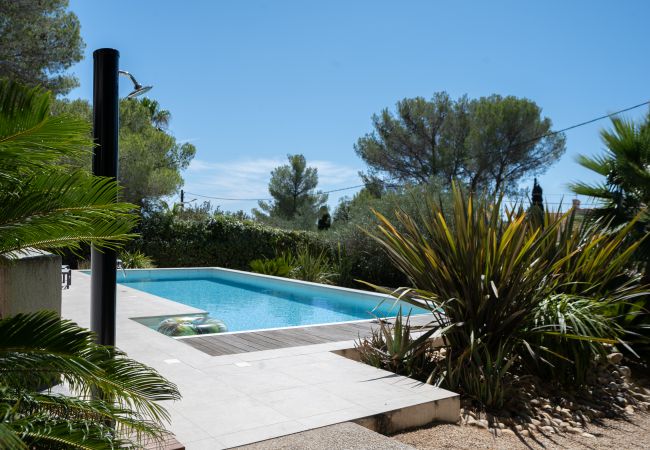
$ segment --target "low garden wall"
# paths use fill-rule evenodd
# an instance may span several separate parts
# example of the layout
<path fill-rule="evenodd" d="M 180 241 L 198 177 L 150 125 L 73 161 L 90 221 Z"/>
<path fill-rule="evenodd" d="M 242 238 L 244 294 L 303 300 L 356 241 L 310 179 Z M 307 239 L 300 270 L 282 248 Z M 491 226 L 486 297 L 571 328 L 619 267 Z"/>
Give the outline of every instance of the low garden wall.
<path fill-rule="evenodd" d="M 5 317 L 16 314 L 34 312 L 42 310 L 50 310 L 61 314 L 61 257 L 56 255 L 44 253 L 32 253 L 19 257 L 11 262 L 0 265 L 0 317 Z"/>

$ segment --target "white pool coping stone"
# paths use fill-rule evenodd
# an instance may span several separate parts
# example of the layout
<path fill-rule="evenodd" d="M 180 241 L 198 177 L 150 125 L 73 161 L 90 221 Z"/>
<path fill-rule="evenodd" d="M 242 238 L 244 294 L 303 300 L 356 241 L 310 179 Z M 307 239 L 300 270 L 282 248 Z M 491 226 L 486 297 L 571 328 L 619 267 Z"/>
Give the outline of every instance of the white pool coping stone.
<path fill-rule="evenodd" d="M 164 402 L 172 417 L 170 429 L 188 450 L 229 448 L 352 420 L 374 430 L 391 431 L 422 425 L 431 421 L 456 422 L 459 416 L 459 398 L 457 394 L 351 360 L 331 352 L 353 347 L 354 341 L 337 342 L 221 356 L 210 356 L 181 342 L 176 341 L 130 319 L 136 317 L 195 314 L 203 311 L 118 284 L 117 291 L 117 346 L 130 356 L 157 369 L 163 375 L 178 385 L 183 398 L 179 403 Z M 71 288 L 63 292 L 62 316 L 85 326 L 90 324 L 90 276 L 74 270 Z"/>

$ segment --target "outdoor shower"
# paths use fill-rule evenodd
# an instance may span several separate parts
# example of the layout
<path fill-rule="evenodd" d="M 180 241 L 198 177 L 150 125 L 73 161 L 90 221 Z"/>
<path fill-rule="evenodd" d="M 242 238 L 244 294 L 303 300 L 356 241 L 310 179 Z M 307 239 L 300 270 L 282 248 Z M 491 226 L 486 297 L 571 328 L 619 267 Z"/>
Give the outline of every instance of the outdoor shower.
<path fill-rule="evenodd" d="M 118 135 L 119 113 L 119 75 L 129 76 L 134 86 L 134 90 L 128 94 L 126 98 L 134 98 L 150 90 L 153 86 L 142 86 L 130 72 L 119 70 L 119 53 L 116 49 L 105 48 L 94 51 L 93 120 L 93 135 L 96 145 L 93 150 L 93 175 L 111 178 L 117 181 L 118 173 Z M 96 333 L 98 343 L 111 346 L 115 346 L 116 310 L 117 255 L 115 249 L 98 249 L 92 245 L 91 250 L 91 330 Z"/>
<path fill-rule="evenodd" d="M 130 99 L 141 95 L 151 90 L 153 86 L 144 86 L 139 83 L 132 74 L 127 71 L 119 70 L 118 74 L 128 76 L 131 80 L 134 86 L 134 90 L 127 95 L 126 97 Z"/>

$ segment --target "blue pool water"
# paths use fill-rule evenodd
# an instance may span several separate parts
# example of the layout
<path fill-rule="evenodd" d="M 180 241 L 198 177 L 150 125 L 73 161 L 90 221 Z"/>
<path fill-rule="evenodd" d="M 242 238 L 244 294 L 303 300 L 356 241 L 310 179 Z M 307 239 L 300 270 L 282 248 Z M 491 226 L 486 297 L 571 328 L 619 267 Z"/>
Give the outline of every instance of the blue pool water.
<path fill-rule="evenodd" d="M 218 319 L 225 323 L 229 331 L 238 331 L 350 321 L 395 316 L 401 304 L 403 314 L 424 314 L 426 310 L 402 303 L 395 305 L 393 301 L 381 302 L 381 298 L 360 291 L 355 292 L 302 284 L 234 272 L 227 272 L 213 269 L 191 270 L 176 269 L 164 270 L 127 271 L 126 279 L 121 273 L 118 279 L 120 284 L 207 311 L 210 317 Z"/>

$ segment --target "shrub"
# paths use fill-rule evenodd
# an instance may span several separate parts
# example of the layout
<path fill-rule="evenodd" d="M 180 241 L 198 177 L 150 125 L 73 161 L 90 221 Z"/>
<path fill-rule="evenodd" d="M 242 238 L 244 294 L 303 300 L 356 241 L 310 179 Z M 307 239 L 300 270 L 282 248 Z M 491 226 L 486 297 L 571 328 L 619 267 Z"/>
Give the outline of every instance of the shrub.
<path fill-rule="evenodd" d="M 380 224 L 374 236 L 387 252 L 396 266 L 415 288 L 401 288 L 396 293 L 405 300 L 415 304 L 414 296 L 425 298 L 448 347 L 446 363 L 435 368 L 432 380 L 453 390 L 459 390 L 490 408 L 500 408 L 509 395 L 507 379 L 527 359 L 542 361 L 550 353 L 570 361 L 576 348 L 564 345 L 565 340 L 586 341 L 597 347 L 605 343 L 617 343 L 621 335 L 616 327 L 581 326 L 579 321 L 567 322 L 557 311 L 550 315 L 552 295 L 567 290 L 572 294 L 570 308 L 580 306 L 573 301 L 584 297 L 599 303 L 598 311 L 641 291 L 634 280 L 615 290 L 608 290 L 607 286 L 624 276 L 624 260 L 633 251 L 621 237 L 626 230 L 614 234 L 592 228 L 574 239 L 571 231 L 564 228 L 573 215 L 569 212 L 556 220 L 547 219 L 544 227 L 527 220 L 525 212 L 502 211 L 500 199 L 466 197 L 455 187 L 451 212 L 447 216 L 438 203 L 428 201 L 428 214 L 417 221 L 401 211 L 396 213 L 399 228 L 378 212 Z M 552 348 L 543 344 L 558 335 L 565 339 Z M 595 274 L 603 278 L 600 282 L 592 278 Z M 620 263 L 610 270 L 612 262 Z M 627 292 L 618 296 L 621 288 Z"/>
<path fill-rule="evenodd" d="M 261 259 L 257 259 L 250 262 L 250 266 L 253 272 L 268 275 L 283 277 L 289 277 L 291 273 L 295 268 L 295 258 L 287 252 L 282 255 L 272 259 L 265 258 Z"/>

